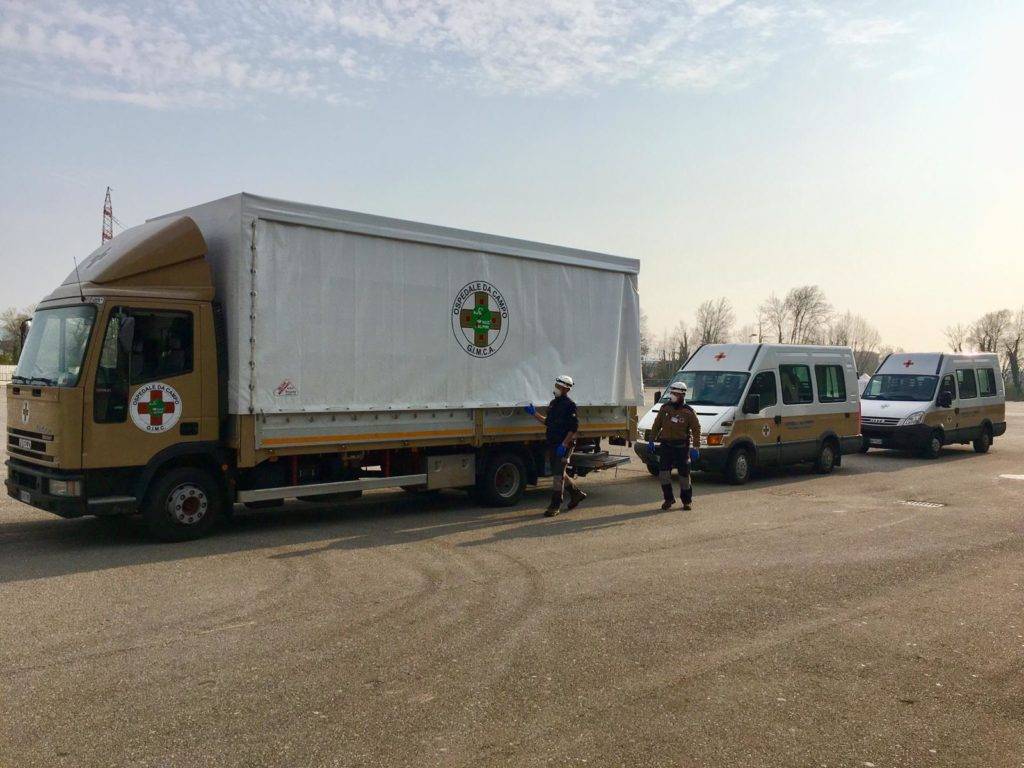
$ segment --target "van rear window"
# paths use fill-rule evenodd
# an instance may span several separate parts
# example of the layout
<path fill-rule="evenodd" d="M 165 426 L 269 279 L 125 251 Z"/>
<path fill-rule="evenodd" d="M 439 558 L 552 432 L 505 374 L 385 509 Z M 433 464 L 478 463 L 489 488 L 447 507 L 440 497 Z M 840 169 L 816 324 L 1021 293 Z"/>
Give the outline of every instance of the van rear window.
<path fill-rule="evenodd" d="M 813 393 L 809 365 L 780 365 L 779 369 L 783 400 L 783 404 L 801 404 L 813 402 Z"/>
<path fill-rule="evenodd" d="M 815 373 L 818 391 L 818 401 L 824 403 L 845 402 L 847 398 L 844 371 L 842 365 L 830 364 L 828 365 L 815 365 Z"/>

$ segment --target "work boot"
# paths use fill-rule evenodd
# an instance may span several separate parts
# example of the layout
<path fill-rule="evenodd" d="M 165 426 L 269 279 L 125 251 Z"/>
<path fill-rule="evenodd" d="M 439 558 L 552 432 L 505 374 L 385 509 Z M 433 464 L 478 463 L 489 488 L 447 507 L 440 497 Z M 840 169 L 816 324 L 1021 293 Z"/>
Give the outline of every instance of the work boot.
<path fill-rule="evenodd" d="M 664 485 L 662 486 L 664 501 L 660 508 L 663 510 L 668 510 L 674 505 L 675 501 L 673 494 L 671 485 Z"/>
<path fill-rule="evenodd" d="M 693 497 L 692 488 L 687 488 L 680 491 L 683 503 L 683 511 L 690 511 L 692 508 L 692 499 Z"/>
<path fill-rule="evenodd" d="M 686 511 L 691 511 L 692 509 L 692 504 L 690 503 L 684 502 L 683 506 L 683 510 Z"/>
<path fill-rule="evenodd" d="M 567 510 L 575 509 L 583 500 L 587 498 L 587 494 L 577 487 L 574 486 L 569 489 L 570 500 L 567 506 Z"/>
<path fill-rule="evenodd" d="M 561 506 L 563 498 L 562 494 L 557 492 L 552 494 L 551 500 L 549 506 L 544 512 L 544 516 L 549 517 L 553 517 L 559 514 L 561 510 Z"/>

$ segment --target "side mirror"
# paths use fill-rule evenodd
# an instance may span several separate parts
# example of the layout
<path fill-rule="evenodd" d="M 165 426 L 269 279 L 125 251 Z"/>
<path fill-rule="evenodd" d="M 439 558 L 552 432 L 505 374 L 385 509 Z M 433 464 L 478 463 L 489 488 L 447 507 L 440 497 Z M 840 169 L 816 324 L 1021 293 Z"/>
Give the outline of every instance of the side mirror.
<path fill-rule="evenodd" d="M 654 401 L 655 403 L 659 402 L 662 397 L 662 393 L 663 394 L 661 390 L 656 390 L 654 396 Z"/>
<path fill-rule="evenodd" d="M 122 351 L 126 354 L 130 354 L 132 350 L 134 335 L 135 318 L 130 316 L 122 316 L 118 332 L 118 343 Z"/>
<path fill-rule="evenodd" d="M 948 408 L 952 406 L 953 402 L 952 394 L 947 389 L 939 393 L 937 400 L 938 407 L 944 408 Z"/>
<path fill-rule="evenodd" d="M 748 394 L 744 402 L 742 410 L 743 414 L 758 414 L 761 410 L 761 399 L 759 394 Z"/>

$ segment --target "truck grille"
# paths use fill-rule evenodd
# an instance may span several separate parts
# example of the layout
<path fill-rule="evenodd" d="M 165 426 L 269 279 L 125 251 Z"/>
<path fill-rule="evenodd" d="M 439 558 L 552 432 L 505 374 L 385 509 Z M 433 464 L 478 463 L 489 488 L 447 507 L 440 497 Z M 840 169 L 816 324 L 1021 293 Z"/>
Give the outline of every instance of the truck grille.
<path fill-rule="evenodd" d="M 20 429 L 8 428 L 8 436 L 7 449 L 10 454 L 24 456 L 45 461 L 53 461 L 53 456 L 47 455 L 48 446 L 53 439 L 52 436 Z"/>
<path fill-rule="evenodd" d="M 862 424 L 874 426 L 895 426 L 899 424 L 900 420 L 899 418 L 887 417 L 868 417 L 862 416 L 861 421 Z"/>

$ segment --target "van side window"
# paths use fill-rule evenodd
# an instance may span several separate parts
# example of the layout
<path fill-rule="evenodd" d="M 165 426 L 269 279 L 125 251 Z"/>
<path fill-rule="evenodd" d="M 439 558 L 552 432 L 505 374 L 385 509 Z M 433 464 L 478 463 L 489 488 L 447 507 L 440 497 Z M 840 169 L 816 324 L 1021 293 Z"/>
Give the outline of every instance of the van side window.
<path fill-rule="evenodd" d="M 959 395 L 961 399 L 968 399 L 978 397 L 978 392 L 975 371 L 972 369 L 957 369 L 956 374 L 959 387 Z"/>
<path fill-rule="evenodd" d="M 780 365 L 779 368 L 782 387 L 783 404 L 801 404 L 813 402 L 813 393 L 809 365 Z"/>
<path fill-rule="evenodd" d="M 759 396 L 761 409 L 776 405 L 778 401 L 776 378 L 774 371 L 763 371 L 755 376 L 753 380 L 748 394 L 755 394 Z"/>
<path fill-rule="evenodd" d="M 93 414 L 95 423 L 116 423 L 125 422 L 130 385 L 141 384 L 185 374 L 193 370 L 193 313 L 115 307 L 111 312 L 101 350 L 95 385 Z"/>
<path fill-rule="evenodd" d="M 955 383 L 953 374 L 948 374 L 943 377 L 939 390 L 941 394 L 944 392 L 949 393 L 951 399 L 955 400 L 957 396 Z"/>
<path fill-rule="evenodd" d="M 847 397 L 846 391 L 844 370 L 841 365 L 830 364 L 828 365 L 815 365 L 815 373 L 818 391 L 818 401 L 824 403 L 845 402 Z"/>
<path fill-rule="evenodd" d="M 978 369 L 977 373 L 978 377 L 979 389 L 980 396 L 985 397 L 989 397 L 997 395 L 997 386 L 993 369 Z"/>

